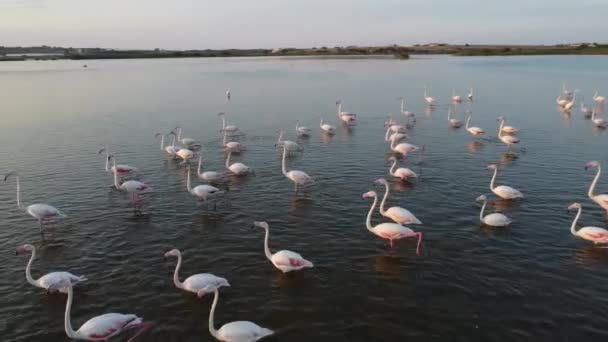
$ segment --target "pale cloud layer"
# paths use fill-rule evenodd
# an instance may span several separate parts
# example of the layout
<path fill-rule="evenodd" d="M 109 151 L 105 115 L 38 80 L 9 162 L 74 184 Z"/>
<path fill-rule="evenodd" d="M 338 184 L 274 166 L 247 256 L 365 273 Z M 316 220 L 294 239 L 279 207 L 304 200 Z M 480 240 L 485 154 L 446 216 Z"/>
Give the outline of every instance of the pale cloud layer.
<path fill-rule="evenodd" d="M 452 43 L 514 43 L 518 44 L 584 41 L 606 41 L 608 4 L 608 0 L 581 0 L 568 2 L 552 0 L 287 0 L 105 0 L 0 0 L 0 45 L 54 45 L 87 47 L 195 49 L 209 48 L 298 47 L 349 45 L 409 44 L 434 41 Z"/>

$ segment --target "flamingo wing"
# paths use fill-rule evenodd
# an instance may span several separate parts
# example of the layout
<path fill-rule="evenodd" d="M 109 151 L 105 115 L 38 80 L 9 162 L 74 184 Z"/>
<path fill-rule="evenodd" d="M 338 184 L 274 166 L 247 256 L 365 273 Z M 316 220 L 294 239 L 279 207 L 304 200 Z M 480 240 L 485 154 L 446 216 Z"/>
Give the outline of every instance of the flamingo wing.
<path fill-rule="evenodd" d="M 200 274 L 196 274 L 189 277 L 183 282 L 184 285 L 184 289 L 191 292 L 198 293 L 199 290 L 205 289 L 205 292 L 212 292 L 216 289 L 223 286 L 228 286 L 228 281 L 224 278 L 219 277 L 209 273 L 202 273 Z"/>
<path fill-rule="evenodd" d="M 52 286 L 58 284 L 62 284 L 68 282 L 74 285 L 80 282 L 87 280 L 87 278 L 83 276 L 77 276 L 69 272 L 64 272 L 61 271 L 57 272 L 52 272 L 47 274 L 43 276 L 38 279 L 38 284 L 43 288 L 47 289 Z M 68 292 L 61 287 L 60 292 L 66 293 Z"/>
<path fill-rule="evenodd" d="M 502 186 L 498 186 L 493 189 L 494 193 L 503 198 L 508 199 L 523 198 L 523 194 L 518 190 L 509 186 L 501 185 Z"/>
<path fill-rule="evenodd" d="M 135 324 L 139 324 L 143 321 L 135 315 L 129 314 L 109 313 L 91 318 L 78 329 L 78 333 L 87 338 L 94 340 L 105 340 L 116 335 L 117 335 L 130 326 Z"/>
<path fill-rule="evenodd" d="M 294 270 L 298 270 L 302 268 L 309 267 L 313 267 L 312 263 L 305 259 L 299 254 L 295 252 L 287 250 L 282 250 L 272 255 L 272 261 L 275 266 L 284 272 L 288 272 Z"/>
<path fill-rule="evenodd" d="M 386 212 L 385 216 L 390 218 L 394 221 L 401 224 L 422 224 L 409 210 L 399 207 L 390 207 Z"/>
<path fill-rule="evenodd" d="M 484 223 L 490 226 L 505 226 L 509 225 L 512 221 L 509 218 L 502 214 L 498 213 L 493 213 L 488 215 L 483 218 Z"/>
<path fill-rule="evenodd" d="M 599 243 L 608 243 L 608 230 L 599 227 L 587 226 L 589 227 L 584 227 L 578 230 L 577 234 L 585 239 L 593 241 Z"/>
<path fill-rule="evenodd" d="M 224 325 L 218 330 L 218 335 L 222 341 L 249 342 L 256 341 L 262 338 L 274 334 L 272 330 L 258 326 L 257 324 L 247 321 L 234 321 L 236 322 L 231 322 Z"/>

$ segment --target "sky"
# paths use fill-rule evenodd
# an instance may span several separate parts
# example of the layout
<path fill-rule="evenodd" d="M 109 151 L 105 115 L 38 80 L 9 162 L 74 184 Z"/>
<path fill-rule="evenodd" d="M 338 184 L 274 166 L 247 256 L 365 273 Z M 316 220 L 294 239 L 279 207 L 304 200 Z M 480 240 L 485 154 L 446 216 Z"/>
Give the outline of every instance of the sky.
<path fill-rule="evenodd" d="M 307 47 L 361 45 L 413 44 L 430 42 L 484 44 L 551 44 L 569 42 L 606 42 L 608 29 L 608 0 L 302 0 L 4 0 L 0 0 L 0 45 L 9 46 L 45 45 L 71 47 L 192 49 Z"/>

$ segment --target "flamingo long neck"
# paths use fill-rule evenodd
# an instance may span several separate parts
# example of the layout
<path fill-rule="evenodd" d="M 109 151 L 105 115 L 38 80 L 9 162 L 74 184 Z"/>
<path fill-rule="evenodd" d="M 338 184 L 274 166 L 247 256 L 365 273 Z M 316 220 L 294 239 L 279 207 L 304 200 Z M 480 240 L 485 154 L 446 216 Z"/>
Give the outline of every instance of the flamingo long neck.
<path fill-rule="evenodd" d="M 106 149 L 105 156 L 106 156 L 105 160 L 106 158 L 105 165 L 105 171 L 108 172 L 109 172 L 109 153 Z"/>
<path fill-rule="evenodd" d="M 377 196 L 374 196 L 374 200 L 372 205 L 368 213 L 366 221 L 366 228 L 371 232 L 373 232 L 374 227 L 371 224 L 371 216 L 376 205 L 378 200 Z"/>
<path fill-rule="evenodd" d="M 277 144 L 280 144 L 282 142 L 283 132 L 284 131 L 280 131 L 279 134 L 278 141 L 277 139 Z"/>
<path fill-rule="evenodd" d="M 389 142 L 387 141 L 389 141 L 390 125 L 389 126 L 387 129 L 385 136 L 385 141 Z"/>
<path fill-rule="evenodd" d="M 296 131 L 299 131 L 299 121 L 297 121 L 296 124 Z"/>
<path fill-rule="evenodd" d="M 340 102 L 337 106 L 337 111 L 338 117 L 340 117 L 342 104 Z"/>
<path fill-rule="evenodd" d="M 35 247 L 32 251 L 32 254 L 29 261 L 28 262 L 25 272 L 26 272 L 26 279 L 31 285 L 38 286 L 38 280 L 33 279 L 32 275 L 31 274 L 31 266 L 33 262 L 36 257 L 36 251 Z"/>
<path fill-rule="evenodd" d="M 393 163 L 389 171 L 391 175 L 394 175 L 396 166 L 397 164 L 397 159 L 394 159 Z"/>
<path fill-rule="evenodd" d="M 187 189 L 190 193 L 192 191 L 191 184 L 191 172 L 190 168 L 188 168 L 187 177 Z"/>
<path fill-rule="evenodd" d="M 269 261 L 270 260 L 272 263 L 272 253 L 271 253 L 268 245 L 269 237 L 269 230 L 270 229 L 266 228 L 264 246 L 265 254 Z"/>
<path fill-rule="evenodd" d="M 20 192 L 20 180 L 19 176 L 16 176 L 17 190 L 16 189 L 17 202 L 18 208 L 22 208 Z"/>
<path fill-rule="evenodd" d="M 595 107 L 592 111 L 591 119 L 594 120 L 595 120 L 596 116 L 596 114 Z"/>
<path fill-rule="evenodd" d="M 210 312 L 209 317 L 209 324 L 208 322 L 209 330 L 210 334 L 219 340 L 218 333 L 214 325 L 214 315 L 216 307 L 218 302 L 219 296 L 219 292 L 217 288 L 215 288 L 214 293 L 214 298 Z"/>
<path fill-rule="evenodd" d="M 470 115 L 469 115 L 466 121 L 466 125 L 465 126 L 467 130 L 469 128 L 469 124 L 471 117 Z"/>
<path fill-rule="evenodd" d="M 179 288 L 183 288 L 183 284 L 179 279 L 179 271 L 181 267 L 182 261 L 182 256 L 180 252 L 177 256 L 178 259 L 176 267 L 174 273 L 173 277 L 173 281 L 176 287 Z"/>
<path fill-rule="evenodd" d="M 480 216 L 479 214 L 480 221 L 484 222 L 483 221 L 483 214 L 487 205 L 487 200 L 484 200 L 483 204 L 480 211 Z"/>
<path fill-rule="evenodd" d="M 118 178 L 118 172 L 117 172 L 115 159 L 113 159 L 113 163 L 114 169 L 113 173 L 114 179 L 114 185 L 118 190 L 120 187 L 120 186 Z"/>
<path fill-rule="evenodd" d="M 175 147 L 176 145 L 176 136 L 175 134 L 173 135 L 172 146 Z"/>
<path fill-rule="evenodd" d="M 384 210 L 384 206 L 390 190 L 389 191 L 389 187 L 388 183 L 385 183 L 385 193 L 379 208 L 381 214 L 384 215 L 385 215 L 386 211 Z M 395 162 L 396 164 L 396 161 Z"/>
<path fill-rule="evenodd" d="M 226 121 L 224 116 L 222 116 L 222 129 L 224 130 L 226 126 Z"/>
<path fill-rule="evenodd" d="M 163 151 L 164 149 L 164 143 L 165 135 L 163 134 L 161 135 L 160 150 Z"/>
<path fill-rule="evenodd" d="M 181 141 L 182 128 L 180 128 L 178 129 L 177 140 L 180 141 Z"/>
<path fill-rule="evenodd" d="M 579 207 L 578 210 L 577 214 L 572 223 L 571 228 L 571 233 L 576 236 L 577 234 L 576 228 L 576 224 L 582 212 L 582 207 Z"/>
<path fill-rule="evenodd" d="M 427 88 L 425 85 L 424 92 L 424 97 L 427 98 Z"/>
<path fill-rule="evenodd" d="M 594 179 L 590 186 L 590 187 L 588 191 L 588 196 L 591 198 L 595 197 L 594 192 L 595 188 L 600 176 L 601 172 L 601 167 L 602 166 L 598 165 L 598 170 Z"/>
<path fill-rule="evenodd" d="M 230 165 L 231 151 L 228 152 L 230 153 L 228 153 L 225 165 L 227 169 L 228 168 L 229 170 Z"/>
<path fill-rule="evenodd" d="M 283 150 L 282 163 L 282 172 L 287 178 L 288 174 L 286 168 L 286 149 L 284 146 Z"/>
<path fill-rule="evenodd" d="M 494 186 L 495 179 L 497 175 L 498 168 L 497 166 L 494 170 L 494 173 L 490 183 L 490 190 L 492 190 L 493 191 L 495 187 Z"/>
<path fill-rule="evenodd" d="M 505 119 L 501 119 L 501 121 L 498 131 L 498 136 L 501 137 L 502 135 L 502 130 L 504 125 Z"/>
<path fill-rule="evenodd" d="M 323 118 L 321 118 L 320 121 L 320 126 L 322 127 L 324 123 L 323 122 Z"/>
<path fill-rule="evenodd" d="M 68 297 L 66 305 L 65 314 L 65 331 L 68 337 L 72 339 L 78 339 L 79 334 L 73 329 L 71 321 L 71 308 L 73 300 L 73 289 L 71 285 L 67 285 L 68 291 Z"/>

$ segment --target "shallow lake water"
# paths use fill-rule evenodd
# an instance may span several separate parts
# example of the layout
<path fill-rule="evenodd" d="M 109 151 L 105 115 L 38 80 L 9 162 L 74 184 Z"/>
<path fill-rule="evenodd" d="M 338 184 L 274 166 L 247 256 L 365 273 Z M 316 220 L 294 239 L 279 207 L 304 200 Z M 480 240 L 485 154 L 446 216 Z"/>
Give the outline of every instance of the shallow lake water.
<path fill-rule="evenodd" d="M 182 279 L 194 273 L 210 272 L 227 278 L 232 286 L 221 290 L 215 325 L 246 319 L 278 331 L 269 341 L 426 341 L 600 340 L 608 337 L 608 251 L 572 236 L 569 230 L 575 213 L 565 210 L 574 201 L 583 203 L 582 225 L 606 226 L 605 213 L 585 196 L 595 171 L 584 171 L 585 162 L 596 159 L 608 167 L 608 132 L 594 129 L 577 108 L 570 116 L 557 112 L 555 99 L 564 81 L 590 104 L 594 88 L 608 94 L 608 58 L 579 56 L 462 58 L 439 56 L 415 56 L 412 60 L 275 58 L 189 59 L 101 61 L 77 61 L 13 62 L 0 64 L 0 172 L 19 171 L 24 203 L 51 203 L 69 216 L 46 227 L 43 241 L 36 221 L 16 207 L 14 179 L 0 185 L 0 318 L 0 333 L 5 341 L 65 341 L 63 318 L 66 296 L 49 294 L 26 283 L 24 269 L 30 256 L 15 256 L 15 246 L 32 242 L 39 250 L 32 269 L 34 277 L 59 269 L 88 276 L 88 281 L 76 287 L 71 319 L 76 327 L 92 316 L 108 312 L 133 312 L 157 323 L 142 341 L 213 341 L 206 327 L 212 297 L 201 299 L 175 288 L 171 279 L 177 260 L 162 257 L 172 247 L 183 251 Z M 224 156 L 221 147 L 219 111 L 228 111 L 228 120 L 247 134 L 240 140 L 249 149 L 234 158 L 256 169 L 255 176 L 229 179 L 229 192 L 214 206 L 197 202 L 185 189 L 185 167 L 167 158 L 153 134 L 180 125 L 185 136 L 201 140 L 206 169 L 223 171 Z M 365 218 L 371 203 L 360 196 L 373 188 L 376 178 L 388 177 L 392 191 L 388 204 L 409 208 L 424 224 L 413 228 L 424 233 L 420 256 L 416 256 L 414 239 L 401 240 L 392 247 L 365 229 Z M 409 184 L 392 180 L 388 174 L 390 150 L 384 140 L 384 118 L 390 111 L 403 123 L 398 97 L 403 95 L 418 119 L 408 141 L 426 146 L 422 164 L 408 164 L 420 177 Z M 111 174 L 104 172 L 104 158 L 95 152 L 106 144 L 120 162 L 141 168 L 139 178 L 153 185 L 153 192 L 143 195 L 144 216 L 134 216 L 127 195 L 111 189 Z M 292 184 L 281 174 L 280 153 L 273 147 L 280 128 L 294 141 L 296 120 L 312 129 L 311 137 L 301 141 L 305 153 L 288 158 L 288 167 L 308 172 L 316 181 L 305 196 L 294 196 Z M 488 163 L 500 163 L 498 184 L 509 184 L 524 192 L 525 198 L 512 204 L 491 197 L 489 208 L 509 215 L 514 221 L 510 228 L 494 229 L 480 226 L 478 195 L 490 193 Z M 314 268 L 283 276 L 263 255 L 263 230 L 250 228 L 254 220 L 267 220 L 271 225 L 270 248 L 295 250 L 314 263 Z M 464 129 L 449 129 L 446 112 L 454 88 L 464 97 L 470 87 L 475 87 L 475 102 L 458 105 L 455 116 L 463 121 L 465 109 L 472 109 L 472 123 L 485 129 L 488 137 L 474 140 Z M 499 114 L 520 130 L 521 145 L 506 155 L 506 147 L 495 138 Z M 358 113 L 359 124 L 351 130 L 340 125 L 335 110 L 336 98 L 343 99 L 344 109 Z M 338 128 L 333 138 L 319 133 L 319 115 Z M 440 104 L 432 111 L 427 110 L 423 98 L 424 84 Z M 607 175 L 599 181 L 599 191 L 608 192 Z M 232 89 L 232 103 L 226 104 L 224 89 Z M 375 212 L 373 224 L 388 221 Z"/>

